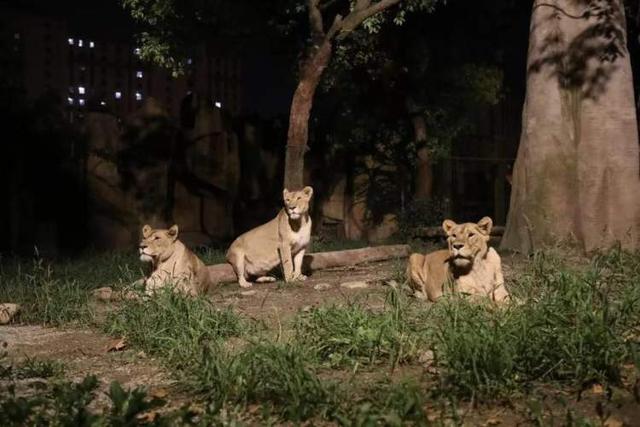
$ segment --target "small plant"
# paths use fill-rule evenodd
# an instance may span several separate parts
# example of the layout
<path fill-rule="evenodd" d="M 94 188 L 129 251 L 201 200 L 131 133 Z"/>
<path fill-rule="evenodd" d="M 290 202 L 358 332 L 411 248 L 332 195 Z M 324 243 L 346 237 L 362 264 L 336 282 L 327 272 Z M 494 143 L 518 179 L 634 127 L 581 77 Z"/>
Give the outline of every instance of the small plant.
<path fill-rule="evenodd" d="M 140 347 L 151 354 L 160 356 L 170 367 L 187 366 L 200 360 L 202 349 L 208 347 L 217 349 L 220 341 L 233 336 L 239 336 L 245 331 L 246 325 L 231 309 L 217 309 L 204 297 L 193 298 L 174 292 L 169 289 L 164 289 L 151 298 L 143 297 L 126 302 L 108 316 L 104 329 L 111 335 L 124 336 L 131 343 Z"/>
<path fill-rule="evenodd" d="M 19 315 L 19 319 L 24 322 L 35 323 L 42 323 L 50 325 L 58 325 L 70 322 L 87 322 L 92 318 L 88 303 L 89 293 L 77 280 L 64 280 L 55 275 L 53 269 L 40 258 L 29 264 L 18 263 L 3 271 L 0 275 L 0 300 L 13 301 L 22 305 L 22 309 Z"/>
<path fill-rule="evenodd" d="M 404 381 L 397 384 L 379 384 L 366 390 L 366 397 L 345 407 L 335 418 L 341 425 L 350 426 L 370 426 L 381 425 L 398 427 L 407 425 L 424 426 L 430 425 L 425 409 L 425 400 L 424 393 L 418 385 L 410 381 Z"/>
<path fill-rule="evenodd" d="M 373 364 L 383 361 L 394 363 L 407 361 L 415 357 L 423 342 L 423 338 L 414 324 L 407 315 L 407 309 L 404 302 L 399 302 L 400 294 L 395 290 L 391 290 L 387 300 L 388 304 L 383 312 L 374 312 L 360 305 L 319 307 L 298 316 L 294 328 L 296 341 L 300 346 L 308 347 L 319 360 L 333 366 L 340 366 L 346 364 Z"/>
<path fill-rule="evenodd" d="M 584 272 L 560 265 L 557 260 L 538 255 L 529 272 L 521 277 L 522 304 L 501 310 L 495 310 L 488 306 L 473 304 L 460 298 L 451 298 L 438 303 L 433 323 L 438 325 L 436 348 L 448 384 L 464 395 L 491 397 L 528 386 L 537 381 L 563 381 L 581 386 L 595 382 L 603 384 L 620 382 L 620 366 L 633 360 L 639 343 L 634 332 L 639 325 L 640 301 L 637 285 L 639 267 L 636 258 L 625 259 L 623 254 L 598 255 Z"/>

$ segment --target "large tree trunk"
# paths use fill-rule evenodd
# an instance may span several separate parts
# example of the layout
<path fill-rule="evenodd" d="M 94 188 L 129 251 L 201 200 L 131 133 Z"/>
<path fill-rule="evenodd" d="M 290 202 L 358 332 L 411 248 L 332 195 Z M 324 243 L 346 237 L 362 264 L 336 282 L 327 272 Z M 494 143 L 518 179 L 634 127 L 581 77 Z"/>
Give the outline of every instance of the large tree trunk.
<path fill-rule="evenodd" d="M 414 135 L 417 146 L 416 159 L 416 170 L 414 184 L 414 200 L 426 200 L 432 198 L 433 182 L 433 170 L 431 160 L 431 155 L 430 151 L 426 145 L 427 135 L 426 123 L 423 115 L 415 115 L 412 120 L 414 129 Z"/>
<path fill-rule="evenodd" d="M 322 75 L 330 60 L 332 51 L 332 44 L 331 40 L 325 40 L 311 56 L 304 66 L 300 76 L 300 80 L 294 94 L 291 106 L 285 161 L 284 187 L 291 191 L 301 189 L 304 185 L 303 179 L 304 171 L 304 156 L 307 149 L 308 133 L 308 124 L 314 95 Z"/>
<path fill-rule="evenodd" d="M 513 187 L 509 212 L 502 247 L 526 253 L 565 238 L 575 239 L 587 251 L 609 247 L 619 242 L 625 248 L 636 248 L 638 233 L 638 196 L 640 192 L 638 138 L 631 69 L 626 43 L 626 31 L 622 1 L 568 0 L 536 0 L 533 7 L 528 58 L 527 91 L 523 114 L 523 129 L 513 176 Z"/>

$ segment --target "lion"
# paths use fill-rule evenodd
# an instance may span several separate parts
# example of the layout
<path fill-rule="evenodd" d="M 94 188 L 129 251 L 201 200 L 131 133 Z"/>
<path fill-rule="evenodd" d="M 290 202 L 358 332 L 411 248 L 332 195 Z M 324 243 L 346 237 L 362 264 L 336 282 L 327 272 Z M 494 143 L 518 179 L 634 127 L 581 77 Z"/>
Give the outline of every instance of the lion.
<path fill-rule="evenodd" d="M 201 260 L 178 239 L 178 226 L 174 225 L 168 229 L 154 229 L 145 224 L 142 229 L 142 239 L 139 246 L 140 261 L 149 262 L 152 266 L 150 274 L 142 280 L 147 294 L 152 294 L 158 289 L 168 285 L 173 286 L 177 290 L 191 296 L 206 293 L 211 283 L 207 268 Z"/>
<path fill-rule="evenodd" d="M 457 224 L 451 220 L 445 220 L 442 226 L 447 236 L 448 250 L 440 250 L 424 255 L 415 253 L 410 256 L 407 268 L 407 278 L 417 297 L 426 298 L 433 302 L 442 296 L 448 285 L 452 285 L 454 291 L 477 296 L 489 296 L 494 302 L 504 302 L 509 300 L 510 296 L 505 287 L 501 264 L 501 258 L 495 250 L 488 246 L 492 224 L 491 218 L 485 216 L 477 223 L 469 223 Z"/>
<path fill-rule="evenodd" d="M 299 191 L 293 191 L 283 190 L 284 206 L 274 219 L 247 232 L 238 237 L 230 246 L 227 253 L 227 260 L 232 266 L 237 276 L 239 285 L 244 288 L 253 286 L 249 279 L 256 278 L 256 282 L 272 282 L 277 279 L 267 274 L 280 264 L 283 269 L 285 282 L 299 281 L 305 280 L 306 276 L 301 272 L 303 259 L 307 248 L 310 242 L 312 221 L 309 215 L 309 206 L 313 193 L 313 188 L 308 186 Z"/>

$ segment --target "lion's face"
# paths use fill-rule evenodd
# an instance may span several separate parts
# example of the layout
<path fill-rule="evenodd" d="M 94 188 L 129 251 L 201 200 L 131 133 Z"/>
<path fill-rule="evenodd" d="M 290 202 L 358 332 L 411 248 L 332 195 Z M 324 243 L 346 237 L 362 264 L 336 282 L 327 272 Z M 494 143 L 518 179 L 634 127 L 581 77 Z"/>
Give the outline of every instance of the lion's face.
<path fill-rule="evenodd" d="M 291 219 L 296 220 L 308 213 L 310 201 L 313 194 L 313 188 L 308 186 L 299 191 L 293 191 L 291 192 L 286 189 L 283 190 L 284 207 L 287 214 Z"/>
<path fill-rule="evenodd" d="M 140 260 L 144 262 L 152 262 L 156 263 L 168 259 L 173 252 L 178 235 L 178 229 L 177 225 L 173 225 L 170 229 L 152 229 L 149 225 L 145 225 L 142 229 L 142 239 L 139 246 Z"/>
<path fill-rule="evenodd" d="M 466 268 L 471 266 L 476 258 L 482 257 L 487 253 L 488 247 L 488 243 L 492 226 L 492 220 L 488 217 L 484 217 L 477 223 L 469 223 L 457 224 L 450 220 L 443 221 L 443 229 L 447 235 L 447 239 L 451 261 L 456 267 Z"/>

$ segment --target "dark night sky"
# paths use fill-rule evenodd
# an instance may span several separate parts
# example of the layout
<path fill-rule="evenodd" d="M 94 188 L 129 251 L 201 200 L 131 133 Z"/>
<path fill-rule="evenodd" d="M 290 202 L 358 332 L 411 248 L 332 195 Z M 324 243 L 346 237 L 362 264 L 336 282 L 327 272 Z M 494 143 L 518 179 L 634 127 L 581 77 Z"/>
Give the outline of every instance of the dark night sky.
<path fill-rule="evenodd" d="M 243 59 L 244 67 L 244 109 L 246 113 L 254 113 L 268 117 L 278 114 L 287 114 L 295 83 L 292 64 L 285 55 L 273 53 L 268 39 L 259 38 L 255 43 L 243 43 L 243 47 L 239 54 Z M 56 16 L 66 20 L 71 30 L 79 34 L 113 40 L 129 40 L 135 35 L 135 25 L 127 12 L 123 9 L 119 0 L 57 0 L 53 1 L 31 0 L 16 0 L 4 1 L 0 0 L 0 4 L 39 15 Z"/>

